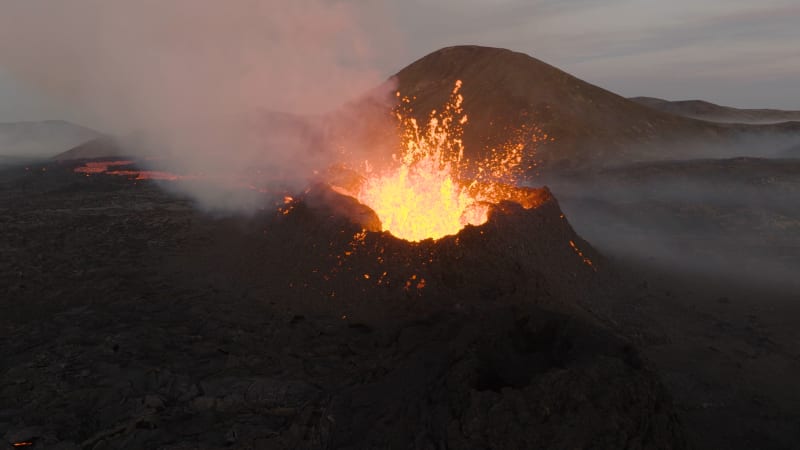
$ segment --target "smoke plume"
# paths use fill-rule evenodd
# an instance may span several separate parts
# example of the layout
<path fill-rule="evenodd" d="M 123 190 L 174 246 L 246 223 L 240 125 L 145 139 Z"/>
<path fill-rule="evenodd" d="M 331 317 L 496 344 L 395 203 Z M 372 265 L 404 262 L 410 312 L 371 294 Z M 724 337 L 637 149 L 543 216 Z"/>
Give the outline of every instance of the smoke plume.
<path fill-rule="evenodd" d="M 392 48 L 392 34 L 379 7 L 331 0 L 238 0 L 230 3 L 211 0 L 140 0 L 132 1 L 76 0 L 65 2 L 5 0 L 0 15 L 0 66 L 38 91 L 44 91 L 69 106 L 86 125 L 119 136 L 137 136 L 136 144 L 126 150 L 166 157 L 177 171 L 192 172 L 258 173 L 263 176 L 296 181 L 304 174 L 335 159 L 324 143 L 332 111 L 369 93 L 373 104 L 387 102 L 392 87 L 382 83 L 383 76 L 376 68 L 379 55 L 372 51 L 376 39 L 384 39 L 379 48 Z M 241 204 L 233 191 L 215 192 L 188 183 L 189 193 L 210 206 Z"/>

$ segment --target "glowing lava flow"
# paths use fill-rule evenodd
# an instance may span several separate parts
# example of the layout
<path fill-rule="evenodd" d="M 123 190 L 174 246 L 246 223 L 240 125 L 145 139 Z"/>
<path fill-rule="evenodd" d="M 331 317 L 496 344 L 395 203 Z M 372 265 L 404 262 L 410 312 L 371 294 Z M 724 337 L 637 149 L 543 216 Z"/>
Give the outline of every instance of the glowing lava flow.
<path fill-rule="evenodd" d="M 491 158 L 478 164 L 472 169 L 476 180 L 468 184 L 462 183 L 462 175 L 469 167 L 464 157 L 463 126 L 468 122 L 462 108 L 463 97 L 459 92 L 462 82 L 457 81 L 444 110 L 438 113 L 433 111 L 426 127 L 422 131 L 415 119 L 399 110 L 396 115 L 402 127 L 402 153 L 394 158 L 400 165 L 389 172 L 377 173 L 369 172 L 355 197 L 362 203 L 374 210 L 381 222 L 384 230 L 399 238 L 411 241 L 440 238 L 457 233 L 467 225 L 479 225 L 487 222 L 490 205 L 508 197 L 508 187 L 494 181 L 512 182 L 523 160 L 524 142 L 506 146 L 502 151 L 493 151 Z M 403 97 L 402 102 L 407 105 L 410 101 Z"/>
<path fill-rule="evenodd" d="M 74 173 L 93 174 L 106 173 L 110 167 L 119 166 L 128 166 L 133 164 L 135 162 L 128 160 L 118 160 L 114 161 L 93 161 L 87 162 L 82 166 L 74 168 Z"/>
<path fill-rule="evenodd" d="M 133 165 L 135 161 L 125 160 L 118 160 L 116 161 L 93 161 L 87 162 L 83 165 L 74 169 L 74 173 L 81 173 L 87 176 L 95 174 L 101 174 L 127 177 L 133 180 L 159 180 L 174 181 L 198 178 L 196 176 L 180 175 L 162 171 L 134 170 L 108 170 L 112 167 L 120 167 Z"/>

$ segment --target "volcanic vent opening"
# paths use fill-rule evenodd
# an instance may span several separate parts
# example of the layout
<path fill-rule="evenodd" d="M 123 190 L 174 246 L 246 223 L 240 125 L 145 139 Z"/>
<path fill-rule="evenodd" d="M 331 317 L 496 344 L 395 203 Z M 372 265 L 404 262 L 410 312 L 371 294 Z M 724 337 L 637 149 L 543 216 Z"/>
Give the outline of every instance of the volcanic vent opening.
<path fill-rule="evenodd" d="M 400 151 L 394 155 L 391 168 L 376 171 L 367 161 L 355 170 L 361 175 L 356 187 L 346 188 L 336 185 L 335 190 L 351 196 L 374 211 L 381 223 L 382 231 L 386 231 L 398 238 L 414 242 L 454 235 L 468 225 L 478 226 L 487 222 L 491 207 L 504 200 L 515 201 L 527 209 L 536 206 L 538 197 L 527 195 L 527 190 L 514 187 L 519 176 L 533 165 L 532 158 L 524 155 L 529 144 L 550 138 L 534 126 L 519 129 L 513 140 L 498 148 L 489 150 L 488 156 L 479 161 L 472 161 L 465 156 L 463 134 L 468 118 L 463 109 L 462 81 L 457 80 L 449 99 L 441 111 L 432 110 L 424 127 L 412 116 L 411 99 L 396 93 L 400 103 L 394 113 L 398 122 L 401 140 Z"/>

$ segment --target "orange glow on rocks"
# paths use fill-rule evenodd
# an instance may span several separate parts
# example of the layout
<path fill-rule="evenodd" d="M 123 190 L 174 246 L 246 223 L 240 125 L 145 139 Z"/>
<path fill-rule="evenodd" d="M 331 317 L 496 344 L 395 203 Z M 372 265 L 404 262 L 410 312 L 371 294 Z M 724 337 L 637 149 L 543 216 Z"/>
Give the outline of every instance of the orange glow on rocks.
<path fill-rule="evenodd" d="M 93 174 L 106 173 L 110 167 L 133 165 L 133 161 L 127 160 L 117 160 L 115 161 L 93 161 L 87 162 L 82 166 L 75 168 L 73 172 L 88 174 Z"/>
<path fill-rule="evenodd" d="M 133 165 L 135 161 L 125 160 L 117 160 L 115 161 L 94 161 L 86 162 L 83 166 L 75 167 L 74 172 L 84 174 L 88 176 L 96 174 L 101 174 L 127 177 L 134 180 L 159 180 L 174 181 L 198 178 L 194 176 L 180 175 L 163 171 L 133 170 L 127 169 L 108 170 L 113 167 L 123 167 Z"/>
<path fill-rule="evenodd" d="M 402 148 L 400 154 L 395 156 L 395 168 L 381 172 L 372 171 L 367 164 L 365 179 L 355 196 L 359 201 L 374 210 L 381 222 L 382 229 L 399 238 L 411 241 L 440 238 L 456 234 L 467 225 L 480 225 L 487 222 L 490 205 L 513 196 L 513 184 L 523 163 L 523 151 L 529 136 L 498 150 L 493 150 L 487 159 L 473 164 L 464 157 L 463 128 L 469 120 L 462 107 L 463 97 L 460 93 L 462 82 L 457 80 L 448 101 L 441 112 L 431 111 L 427 126 L 421 127 L 409 113 L 409 98 L 401 98 L 403 108 L 398 109 L 396 116 L 401 126 Z M 473 181 L 465 182 L 467 171 Z M 537 142 L 533 137 L 529 142 Z"/>

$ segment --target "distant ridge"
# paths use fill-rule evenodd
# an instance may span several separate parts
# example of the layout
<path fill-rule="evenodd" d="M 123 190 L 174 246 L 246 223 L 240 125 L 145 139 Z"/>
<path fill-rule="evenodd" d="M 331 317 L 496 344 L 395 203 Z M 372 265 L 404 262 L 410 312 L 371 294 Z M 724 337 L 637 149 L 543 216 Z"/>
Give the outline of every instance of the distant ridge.
<path fill-rule="evenodd" d="M 49 157 L 100 136 L 98 132 L 85 127 L 60 120 L 48 120 L 46 121 L 33 121 L 0 123 L 0 155 L 21 157 L 26 158 Z"/>
<path fill-rule="evenodd" d="M 663 112 L 707 121 L 729 123 L 745 123 L 758 124 L 777 123 L 791 121 L 800 121 L 800 111 L 769 109 L 742 109 L 724 106 L 701 100 L 691 100 L 671 101 L 653 97 L 634 97 L 630 100 Z"/>
<path fill-rule="evenodd" d="M 125 153 L 115 138 L 107 136 L 101 136 L 79 145 L 50 158 L 57 161 L 64 161 L 86 159 L 108 158 L 123 157 Z"/>

